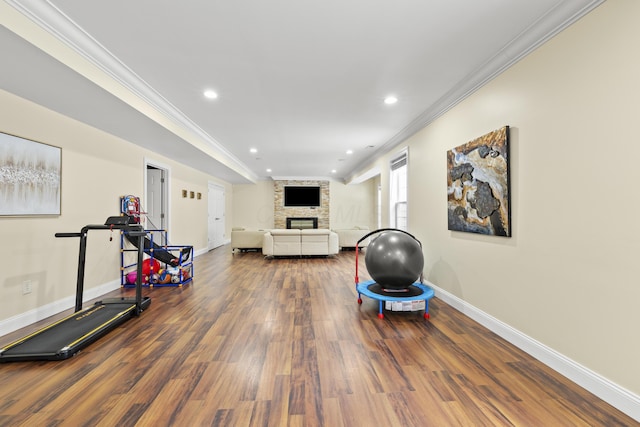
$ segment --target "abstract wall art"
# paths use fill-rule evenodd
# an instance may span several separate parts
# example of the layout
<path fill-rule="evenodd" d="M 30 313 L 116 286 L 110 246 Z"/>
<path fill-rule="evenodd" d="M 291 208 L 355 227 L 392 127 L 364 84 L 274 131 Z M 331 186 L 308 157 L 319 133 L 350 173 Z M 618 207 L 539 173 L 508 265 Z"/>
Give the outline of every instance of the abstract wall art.
<path fill-rule="evenodd" d="M 60 215 L 61 203 L 61 148 L 48 145 L 0 132 L 0 215 L 7 216 L 40 215 Z"/>
<path fill-rule="evenodd" d="M 509 127 L 505 126 L 448 151 L 447 158 L 448 230 L 511 237 L 509 158 Z"/>

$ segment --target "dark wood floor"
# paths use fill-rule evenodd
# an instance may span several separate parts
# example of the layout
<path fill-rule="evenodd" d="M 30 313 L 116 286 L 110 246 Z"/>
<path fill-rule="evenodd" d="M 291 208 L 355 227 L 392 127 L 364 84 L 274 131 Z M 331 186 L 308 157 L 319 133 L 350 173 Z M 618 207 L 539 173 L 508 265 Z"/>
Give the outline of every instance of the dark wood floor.
<path fill-rule="evenodd" d="M 0 364 L 0 426 L 452 426 L 629 426 L 637 423 L 437 299 L 431 300 L 431 320 L 425 320 L 421 313 L 387 313 L 383 321 L 377 318 L 377 302 L 365 298 L 359 307 L 354 287 L 354 252 L 343 252 L 333 258 L 265 260 L 259 253 L 232 254 L 226 246 L 195 259 L 195 282 L 183 288 L 157 288 L 145 290 L 154 300 L 148 310 L 65 362 L 24 362 Z M 25 330 L 0 338 L 2 345 L 21 335 Z M 125 289 L 111 294 L 132 293 Z"/>

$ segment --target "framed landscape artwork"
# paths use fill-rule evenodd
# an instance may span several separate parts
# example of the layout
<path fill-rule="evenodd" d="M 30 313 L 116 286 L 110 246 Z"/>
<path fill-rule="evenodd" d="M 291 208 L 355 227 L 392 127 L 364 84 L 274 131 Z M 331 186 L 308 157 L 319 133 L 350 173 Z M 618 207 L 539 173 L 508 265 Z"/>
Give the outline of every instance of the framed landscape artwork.
<path fill-rule="evenodd" d="M 60 215 L 61 197 L 61 148 L 33 141 L 4 133 L 0 133 L 0 216 L 50 215 Z"/>
<path fill-rule="evenodd" d="M 509 170 L 509 127 L 505 126 L 448 151 L 447 156 L 448 230 L 511 237 L 510 193 Z"/>

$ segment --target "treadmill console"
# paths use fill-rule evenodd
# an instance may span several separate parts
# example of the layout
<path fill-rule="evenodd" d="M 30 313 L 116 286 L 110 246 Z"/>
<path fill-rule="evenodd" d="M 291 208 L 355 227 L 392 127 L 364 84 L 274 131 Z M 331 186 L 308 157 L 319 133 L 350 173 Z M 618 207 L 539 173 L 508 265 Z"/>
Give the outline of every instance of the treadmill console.
<path fill-rule="evenodd" d="M 105 222 L 105 225 L 120 225 L 122 226 L 127 225 L 131 223 L 131 219 L 129 216 L 124 215 L 124 216 L 109 216 Z"/>

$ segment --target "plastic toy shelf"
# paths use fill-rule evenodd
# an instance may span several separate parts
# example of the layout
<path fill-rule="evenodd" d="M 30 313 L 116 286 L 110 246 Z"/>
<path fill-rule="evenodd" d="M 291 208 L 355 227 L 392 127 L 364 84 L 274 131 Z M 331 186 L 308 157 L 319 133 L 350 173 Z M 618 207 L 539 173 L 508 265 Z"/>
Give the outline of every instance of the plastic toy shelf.
<path fill-rule="evenodd" d="M 181 286 L 192 281 L 194 273 L 193 258 L 193 246 L 185 245 L 169 245 L 167 229 L 145 229 L 146 235 L 143 241 L 143 251 L 149 258 L 143 261 L 142 269 L 138 270 L 137 260 L 132 260 L 125 255 L 130 252 L 137 252 L 138 240 L 132 239 L 125 233 L 121 231 L 120 243 L 121 287 L 132 287 L 136 281 L 137 270 L 143 273 L 143 286 Z M 132 195 L 120 197 L 120 205 L 121 215 L 129 216 L 131 223 L 142 224 L 142 216 L 147 214 L 140 210 L 140 198 Z"/>
<path fill-rule="evenodd" d="M 144 230 L 147 234 L 148 243 L 149 247 L 145 247 L 144 252 L 152 258 L 160 258 L 155 260 L 159 268 L 154 268 L 154 264 L 148 264 L 149 274 L 143 278 L 143 286 L 149 287 L 158 286 L 181 286 L 192 281 L 194 272 L 193 263 L 193 247 L 182 245 L 161 245 L 154 244 L 154 237 L 159 241 L 166 240 L 166 230 Z M 137 251 L 137 248 L 131 247 L 127 248 L 125 235 L 121 232 L 121 286 L 126 288 L 133 287 L 135 282 L 135 276 L 129 281 L 127 277 L 137 266 L 137 262 L 127 263 L 125 254 Z M 156 253 L 161 253 L 163 257 L 158 257 Z M 156 238 L 157 233 L 163 237 Z M 149 258 L 144 262 L 149 263 Z M 168 264 L 170 260 L 173 264 Z"/>
<path fill-rule="evenodd" d="M 383 301 L 398 302 L 420 301 L 424 301 L 425 305 L 423 318 L 430 319 L 428 304 L 430 299 L 434 297 L 435 294 L 432 288 L 422 283 L 416 282 L 411 285 L 423 292 L 419 295 L 405 296 L 390 296 L 377 293 L 370 290 L 370 286 L 376 284 L 376 282 L 372 280 L 356 284 L 356 290 L 358 293 L 358 304 L 362 304 L 361 295 L 364 295 L 379 302 L 379 309 L 378 318 L 382 319 L 384 318 L 383 309 Z"/>

